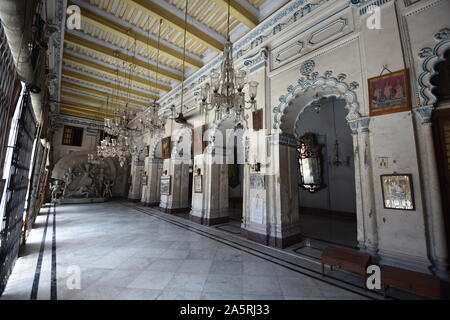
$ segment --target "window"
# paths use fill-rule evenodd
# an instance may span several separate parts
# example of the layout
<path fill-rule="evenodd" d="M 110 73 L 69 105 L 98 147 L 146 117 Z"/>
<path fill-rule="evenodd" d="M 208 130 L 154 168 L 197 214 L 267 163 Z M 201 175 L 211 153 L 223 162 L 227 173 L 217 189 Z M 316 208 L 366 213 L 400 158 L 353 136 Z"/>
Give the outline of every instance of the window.
<path fill-rule="evenodd" d="M 64 145 L 78 146 L 82 146 L 83 134 L 83 128 L 68 126 L 64 126 L 63 138 L 62 143 Z"/>

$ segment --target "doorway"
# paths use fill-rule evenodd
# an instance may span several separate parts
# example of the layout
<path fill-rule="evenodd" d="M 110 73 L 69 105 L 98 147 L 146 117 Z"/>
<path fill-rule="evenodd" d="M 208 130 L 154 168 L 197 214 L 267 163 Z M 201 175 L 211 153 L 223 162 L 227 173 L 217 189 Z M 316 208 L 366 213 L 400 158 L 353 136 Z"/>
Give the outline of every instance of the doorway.
<path fill-rule="evenodd" d="M 346 118 L 347 113 L 345 100 L 332 97 L 323 98 L 313 103 L 298 115 L 294 128 L 297 140 L 308 133 L 312 134 L 320 148 L 320 165 L 321 187 L 313 191 L 303 186 L 299 162 L 297 167 L 299 186 L 299 209 L 301 233 L 311 243 L 315 241 L 324 244 L 357 247 L 356 193 L 355 182 L 355 168 L 353 150 L 353 139 Z"/>
<path fill-rule="evenodd" d="M 446 230 L 447 246 L 450 255 L 450 166 L 450 60 L 449 62 L 450 51 L 447 51 L 444 57 L 446 59 L 436 66 L 437 75 L 430 80 L 435 87 L 434 93 L 437 97 L 438 101 L 433 117 L 433 123 L 436 157 L 441 191 L 442 207 L 444 214 L 444 219 Z"/>

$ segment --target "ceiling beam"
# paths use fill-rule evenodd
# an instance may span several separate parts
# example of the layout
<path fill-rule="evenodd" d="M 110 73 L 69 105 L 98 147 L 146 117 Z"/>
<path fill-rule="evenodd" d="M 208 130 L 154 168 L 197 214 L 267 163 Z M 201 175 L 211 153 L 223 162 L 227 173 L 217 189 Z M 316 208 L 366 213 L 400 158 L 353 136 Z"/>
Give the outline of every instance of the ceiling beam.
<path fill-rule="evenodd" d="M 68 70 L 67 68 L 63 68 L 62 75 L 69 78 L 81 81 L 88 84 L 92 84 L 100 87 L 108 89 L 117 90 L 125 94 L 126 95 L 130 94 L 144 99 L 148 99 L 149 103 L 159 99 L 158 96 L 131 89 L 121 86 L 112 85 L 111 82 L 98 79 L 86 74 L 87 73 L 82 73 L 78 71 Z"/>
<path fill-rule="evenodd" d="M 182 75 L 170 71 L 163 68 L 157 68 L 157 66 L 143 61 L 139 59 L 134 59 L 134 57 L 122 54 L 119 50 L 115 50 L 103 45 L 87 40 L 72 33 L 66 33 L 65 36 L 64 41 L 73 45 L 89 50 L 93 51 L 101 55 L 114 59 L 119 60 L 123 63 L 127 64 L 131 63 L 150 71 L 154 72 L 158 72 L 162 75 L 173 80 L 181 82 L 182 78 Z"/>
<path fill-rule="evenodd" d="M 76 112 L 76 111 L 89 113 L 89 114 L 93 116 L 97 115 L 98 116 L 111 116 L 115 115 L 113 110 L 109 110 L 101 109 L 93 107 L 86 105 L 75 103 L 71 101 L 62 100 L 60 104 L 60 107 L 64 108 L 68 111 L 72 111 Z"/>
<path fill-rule="evenodd" d="M 122 104 L 118 104 L 110 101 L 107 101 L 107 99 L 100 99 L 72 92 L 64 91 L 64 89 L 61 93 L 61 97 L 73 99 L 78 100 L 76 101 L 87 102 L 93 104 L 101 108 L 107 109 L 110 108 L 114 109 L 117 108 L 126 108 L 126 106 Z M 128 108 L 139 111 L 144 111 L 129 104 Z M 108 104 L 109 106 L 106 105 Z"/>
<path fill-rule="evenodd" d="M 252 12 L 237 0 L 232 0 L 234 1 L 230 1 L 230 13 L 231 15 L 251 29 L 255 28 L 259 23 L 259 17 Z M 211 0 L 223 9 L 227 11 L 228 9 L 228 0 Z"/>
<path fill-rule="evenodd" d="M 104 74 L 107 74 L 113 77 L 120 77 L 126 82 L 130 80 L 140 83 L 146 86 L 151 87 L 162 90 L 168 92 L 173 89 L 170 86 L 159 83 L 156 83 L 150 79 L 150 80 L 134 75 L 128 75 L 122 71 L 105 66 L 98 63 L 95 63 L 84 58 L 79 57 L 69 53 L 65 52 L 64 55 L 64 60 L 84 66 Z"/>
<path fill-rule="evenodd" d="M 102 98 L 110 98 L 113 100 L 117 101 L 121 101 L 125 103 L 129 102 L 133 105 L 135 105 L 143 107 L 148 107 L 148 104 L 141 101 L 130 99 L 128 99 L 124 97 L 112 94 L 108 92 L 101 91 L 83 86 L 68 82 L 69 81 L 62 80 L 61 85 L 61 86 L 64 90 L 65 88 L 85 93 L 96 96 Z"/>
<path fill-rule="evenodd" d="M 71 1 L 80 6 L 84 8 L 83 9 L 81 14 L 82 20 L 100 28 L 105 31 L 112 33 L 120 38 L 133 40 L 136 39 L 137 45 L 147 48 L 148 46 L 152 47 L 156 50 L 158 46 L 158 42 L 154 39 L 133 30 L 135 27 L 133 24 L 133 28 L 128 28 L 121 24 L 115 22 L 94 12 L 89 6 L 80 1 Z M 178 49 L 172 48 L 164 43 L 160 43 L 160 48 L 161 54 L 175 60 L 181 64 L 183 60 L 183 52 Z M 198 58 L 193 58 L 192 56 L 186 55 L 186 64 L 190 67 L 196 70 L 203 66 L 203 62 Z M 205 36 L 212 37 L 206 34 L 202 34 L 202 36 Z M 169 21 L 163 23 L 170 23 Z"/>
<path fill-rule="evenodd" d="M 155 1 L 143 0 L 123 0 L 129 5 L 137 7 L 158 19 L 164 19 L 171 27 L 179 32 L 184 32 L 184 28 L 185 24 L 184 19 L 184 14 L 180 16 L 168 9 L 168 4 L 163 1 L 156 3 Z M 220 52 L 224 50 L 224 43 L 221 36 L 219 38 L 211 35 L 217 33 L 210 29 L 208 32 L 204 31 L 200 26 L 194 25 L 194 19 L 188 17 L 187 32 L 188 35 L 198 41 L 210 48 Z"/>
<path fill-rule="evenodd" d="M 70 109 L 68 109 L 62 104 L 60 108 L 60 114 L 71 116 L 88 119 L 93 120 L 103 121 L 105 118 L 105 116 L 98 115 L 87 112 Z"/>

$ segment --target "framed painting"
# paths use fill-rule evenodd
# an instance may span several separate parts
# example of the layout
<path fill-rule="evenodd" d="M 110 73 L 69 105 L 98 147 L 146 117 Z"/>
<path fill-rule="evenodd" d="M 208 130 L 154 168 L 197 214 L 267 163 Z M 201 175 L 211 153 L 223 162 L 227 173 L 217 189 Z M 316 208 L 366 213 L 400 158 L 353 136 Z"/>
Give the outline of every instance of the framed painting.
<path fill-rule="evenodd" d="M 258 110 L 257 110 L 252 113 L 253 125 L 253 129 L 254 131 L 258 131 L 262 129 L 263 127 L 263 111 L 264 110 L 260 109 Z"/>
<path fill-rule="evenodd" d="M 411 211 L 415 210 L 414 193 L 413 194 L 412 174 L 391 174 L 389 175 L 381 175 L 381 182 L 384 208 L 387 209 L 407 210 Z"/>
<path fill-rule="evenodd" d="M 0 202 L 3 195 L 4 187 L 5 187 L 6 179 L 0 179 Z"/>
<path fill-rule="evenodd" d="M 369 96 L 369 101 L 370 115 L 373 116 L 411 110 L 410 92 L 408 71 L 407 69 L 391 73 L 377 77 L 372 78 L 368 80 Z"/>
<path fill-rule="evenodd" d="M 194 156 L 198 155 L 203 154 L 204 151 L 206 147 L 206 142 L 204 138 L 204 134 L 208 128 L 206 127 L 208 126 L 205 125 L 192 129 L 193 133 L 193 140 L 192 149 L 193 147 L 192 153 Z"/>
<path fill-rule="evenodd" d="M 163 176 L 161 177 L 160 186 L 160 194 L 163 195 L 170 195 L 171 193 L 171 176 Z"/>
<path fill-rule="evenodd" d="M 162 158 L 165 159 L 170 159 L 171 155 L 171 137 L 166 137 L 161 140 L 162 150 Z"/>
<path fill-rule="evenodd" d="M 196 193 L 201 193 L 203 192 L 202 187 L 202 175 L 196 175 L 193 177 L 194 191 Z"/>

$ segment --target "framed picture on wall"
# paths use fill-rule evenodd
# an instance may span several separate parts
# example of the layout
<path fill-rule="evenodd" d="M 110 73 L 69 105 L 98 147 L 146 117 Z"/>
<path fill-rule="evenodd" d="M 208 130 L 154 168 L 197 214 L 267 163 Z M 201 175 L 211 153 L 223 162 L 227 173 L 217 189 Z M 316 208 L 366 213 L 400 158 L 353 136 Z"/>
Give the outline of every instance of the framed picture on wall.
<path fill-rule="evenodd" d="M 203 154 L 204 151 L 206 147 L 206 142 L 204 139 L 204 133 L 205 133 L 207 129 L 207 127 L 208 126 L 204 125 L 193 129 L 193 140 L 192 149 L 193 147 L 192 153 L 194 156 L 198 155 Z"/>
<path fill-rule="evenodd" d="M 160 188 L 160 194 L 163 195 L 170 195 L 171 193 L 171 176 L 163 176 L 161 177 Z"/>
<path fill-rule="evenodd" d="M 368 80 L 369 96 L 369 101 L 370 115 L 373 116 L 410 110 L 411 109 L 410 92 L 408 70 L 403 70 L 376 77 L 372 78 Z"/>
<path fill-rule="evenodd" d="M 161 140 L 162 150 L 162 158 L 165 159 L 170 159 L 171 155 L 171 137 L 166 137 Z"/>
<path fill-rule="evenodd" d="M 263 127 L 263 111 L 264 110 L 260 109 L 258 110 L 257 110 L 252 113 L 253 125 L 253 129 L 254 131 L 258 131 L 262 129 Z"/>
<path fill-rule="evenodd" d="M 410 210 L 411 211 L 415 210 L 414 193 L 413 194 L 412 174 L 391 174 L 389 175 L 381 175 L 381 181 L 383 200 L 384 209 Z"/>
<path fill-rule="evenodd" d="M 202 175 L 195 175 L 193 178 L 194 188 L 194 192 L 197 193 L 202 193 Z"/>
<path fill-rule="evenodd" d="M 0 179 L 0 202 L 3 195 L 4 187 L 5 187 L 6 179 Z"/>

